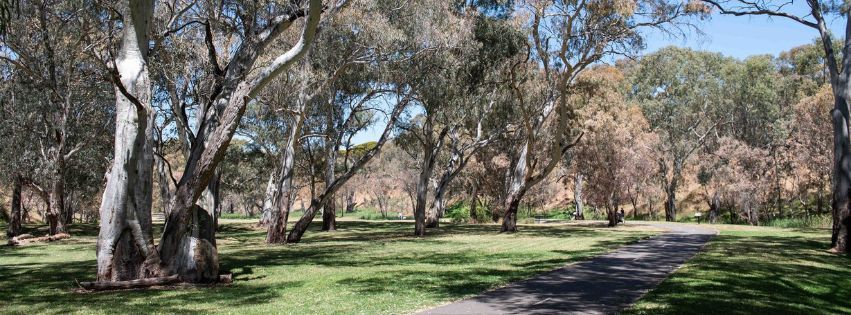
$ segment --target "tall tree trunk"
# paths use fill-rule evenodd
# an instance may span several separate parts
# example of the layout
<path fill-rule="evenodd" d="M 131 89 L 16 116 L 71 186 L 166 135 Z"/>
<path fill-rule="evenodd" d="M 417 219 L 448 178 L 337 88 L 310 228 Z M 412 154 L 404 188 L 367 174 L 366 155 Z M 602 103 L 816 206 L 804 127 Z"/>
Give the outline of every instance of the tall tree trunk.
<path fill-rule="evenodd" d="M 711 223 L 716 223 L 718 219 L 720 216 L 720 198 L 718 193 L 717 191 L 713 193 L 713 196 L 710 202 L 709 221 Z"/>
<path fill-rule="evenodd" d="M 304 115 L 299 115 L 295 117 L 290 129 L 286 144 L 281 155 L 281 169 L 277 178 L 274 207 L 277 211 L 272 211 L 271 219 L 268 228 L 266 242 L 270 244 L 281 244 L 286 243 L 286 227 L 291 208 L 292 201 L 290 199 L 292 196 L 294 174 L 295 170 L 294 167 L 296 148 L 304 120 Z M 298 111 L 304 110 L 304 102 L 299 102 Z"/>
<path fill-rule="evenodd" d="M 329 128 L 330 130 L 325 149 L 326 160 L 325 179 L 326 186 L 333 182 L 336 176 L 335 172 L 337 156 L 337 149 L 331 137 L 337 135 L 333 128 Z M 336 204 L 333 195 L 328 198 L 326 203 L 323 207 L 323 218 L 322 231 L 336 231 Z M 332 127 L 334 123 L 329 113 L 328 125 Z"/>
<path fill-rule="evenodd" d="M 471 187 L 472 191 L 470 195 L 470 221 L 474 224 L 479 222 L 477 210 L 478 202 L 478 186 L 476 181 L 472 179 L 471 183 Z"/>
<path fill-rule="evenodd" d="M 647 196 L 648 202 L 648 213 L 649 215 L 651 220 L 655 220 L 655 215 L 653 207 L 655 201 L 652 196 Z"/>
<path fill-rule="evenodd" d="M 155 156 L 155 165 L 158 185 L 160 196 L 160 209 L 163 211 L 168 208 L 168 203 L 172 196 L 172 180 L 171 175 L 169 172 L 169 167 L 163 156 Z M 168 216 L 168 213 L 165 213 L 165 216 Z M 159 153 L 162 155 L 162 152 Z M 163 144 L 159 144 L 160 146 Z"/>
<path fill-rule="evenodd" d="M 582 193 L 582 189 L 584 176 L 577 172 L 574 179 L 574 195 L 575 209 L 574 220 L 584 220 L 583 198 Z"/>
<path fill-rule="evenodd" d="M 48 194 L 48 204 L 47 219 L 49 226 L 49 235 L 55 235 L 61 233 L 67 233 L 66 222 L 63 217 L 63 213 L 65 212 L 64 187 L 64 178 L 52 179 L 51 182 Z"/>
<path fill-rule="evenodd" d="M 677 213 L 676 204 L 676 193 L 678 186 L 678 179 L 675 174 L 674 177 L 669 183 L 666 187 L 666 194 L 665 209 L 666 221 L 672 222 L 676 220 L 676 211 Z"/>
<path fill-rule="evenodd" d="M 630 199 L 630 201 L 633 207 L 633 219 L 636 220 L 638 219 L 638 209 L 639 211 L 638 204 L 638 200 L 637 195 L 633 194 L 631 194 Z"/>
<path fill-rule="evenodd" d="M 508 186 L 506 198 L 504 205 L 503 221 L 501 227 L 501 233 L 513 233 L 517 231 L 517 211 L 520 203 L 527 189 L 528 179 L 528 152 L 530 145 L 529 138 L 520 150 L 516 164 L 511 174 Z"/>
<path fill-rule="evenodd" d="M 445 212 L 445 195 L 448 184 L 447 173 L 443 177 L 435 186 L 434 196 L 430 205 L 426 213 L 426 228 L 439 228 L 439 221 L 442 216 L 444 210 Z"/>
<path fill-rule="evenodd" d="M 415 236 L 424 236 L 427 224 L 426 211 L 426 206 L 428 190 L 428 185 L 433 169 L 435 158 L 436 160 L 434 146 L 427 146 L 423 149 L 424 154 L 418 179 L 416 189 L 416 199 L 414 212 L 415 226 Z"/>
<path fill-rule="evenodd" d="M 153 10 L 153 0 L 130 0 L 124 23 L 121 48 L 116 63 L 120 81 L 116 83 L 116 130 L 113 162 L 107 177 L 107 181 L 100 207 L 100 228 L 97 245 L 97 281 L 117 281 L 138 279 L 157 276 L 161 273 L 159 255 L 153 243 L 151 228 L 152 159 L 152 111 L 150 105 L 151 90 L 146 59 L 148 54 L 148 32 Z M 136 100 L 128 99 L 122 89 L 132 95 Z"/>
<path fill-rule="evenodd" d="M 506 199 L 504 207 L 503 219 L 501 227 L 501 233 L 513 233 L 517 231 L 517 215 L 520 203 L 522 197 L 515 193 L 509 195 Z"/>
<path fill-rule="evenodd" d="M 277 195 L 277 187 L 274 173 L 270 173 L 269 178 L 265 191 L 261 213 L 261 217 L 259 223 L 258 221 L 258 226 L 267 226 L 270 224 L 273 213 L 275 210 L 274 203 L 275 205 L 275 199 Z"/>
<path fill-rule="evenodd" d="M 849 207 L 849 193 L 851 193 L 851 143 L 849 143 L 849 124 L 851 120 L 849 116 L 848 100 L 851 96 L 851 86 L 848 81 L 851 77 L 851 45 L 846 44 L 851 40 L 851 11 L 846 11 L 842 13 L 845 19 L 845 44 L 841 52 L 842 60 L 841 68 L 835 57 L 835 53 L 833 49 L 833 40 L 822 13 L 822 3 L 818 1 L 808 1 L 811 10 L 811 14 L 819 31 L 827 69 L 830 75 L 830 81 L 834 98 L 834 107 L 831 113 L 833 125 L 834 150 L 832 174 L 832 208 L 833 212 L 832 251 L 839 253 L 848 253 L 851 214 Z"/>
<path fill-rule="evenodd" d="M 16 174 L 13 179 L 12 195 L 11 202 L 9 223 L 6 233 L 8 240 L 21 234 L 22 212 L 22 198 L 21 198 L 23 182 L 22 175 Z"/>
<path fill-rule="evenodd" d="M 609 228 L 610 227 L 614 227 L 618 224 L 617 213 L 617 208 L 610 205 L 606 205 L 606 211 L 608 223 Z"/>

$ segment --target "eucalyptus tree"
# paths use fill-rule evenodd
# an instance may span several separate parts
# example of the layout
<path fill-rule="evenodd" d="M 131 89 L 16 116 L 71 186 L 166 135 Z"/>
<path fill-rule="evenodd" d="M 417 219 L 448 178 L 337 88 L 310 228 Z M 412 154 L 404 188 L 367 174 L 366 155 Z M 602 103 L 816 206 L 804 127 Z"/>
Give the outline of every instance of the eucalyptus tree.
<path fill-rule="evenodd" d="M 501 107 L 509 106 L 508 93 L 499 93 L 505 82 L 502 78 L 509 60 L 520 53 L 523 48 L 524 39 L 521 31 L 507 20 L 494 18 L 479 13 L 475 18 L 472 28 L 472 43 L 479 47 L 462 57 L 466 62 L 459 66 L 455 75 L 444 77 L 454 79 L 443 86 L 459 90 L 451 94 L 444 92 L 444 98 L 454 106 L 447 144 L 448 154 L 441 173 L 433 185 L 433 198 L 425 217 L 425 227 L 437 227 L 446 207 L 446 195 L 449 185 L 460 173 L 480 149 L 493 143 L 500 139 L 509 126 L 499 114 L 505 112 Z"/>
<path fill-rule="evenodd" d="M 734 87 L 729 83 L 737 70 L 737 62 L 718 53 L 699 52 L 688 49 L 669 47 L 649 55 L 644 56 L 631 74 L 632 79 L 630 97 L 640 103 L 653 131 L 660 137 L 657 149 L 660 180 L 666 196 L 665 207 L 667 221 L 675 221 L 677 212 L 676 195 L 683 180 L 683 171 L 691 162 L 696 152 L 713 136 L 718 127 L 728 122 L 728 118 L 723 115 L 729 111 Z"/>
<path fill-rule="evenodd" d="M 364 31 L 358 33 L 369 34 L 371 40 L 387 43 L 384 47 L 376 46 L 378 61 L 373 71 L 378 71 L 375 79 L 363 81 L 374 86 L 371 91 L 382 91 L 382 100 L 386 103 L 384 109 L 378 108 L 385 112 L 386 125 L 374 146 L 370 146 L 361 156 L 350 164 L 344 160 L 347 171 L 330 181 L 330 177 L 325 179 L 325 188 L 313 201 L 287 237 L 287 242 L 293 243 L 299 241 L 309 225 L 319 207 L 335 192 L 368 161 L 379 151 L 396 127 L 402 113 L 410 102 L 422 104 L 422 97 L 418 84 L 429 84 L 420 71 L 426 69 L 434 70 L 432 62 L 446 50 L 454 49 L 458 45 L 457 36 L 446 35 L 456 33 L 459 28 L 463 29 L 463 25 L 446 22 L 454 21 L 447 4 L 439 1 L 421 1 L 409 3 L 405 6 L 399 7 L 389 3 L 378 2 L 373 10 L 376 15 L 386 17 L 376 21 L 386 21 L 380 28 L 373 24 L 370 28 L 374 33 Z M 347 122 L 357 118 L 359 110 L 347 109 Z M 368 108 L 377 106 L 368 102 L 357 101 Z M 353 126 L 345 121 L 342 126 Z"/>
<path fill-rule="evenodd" d="M 7 100 L 17 108 L 9 108 L 18 117 L 3 128 L 23 127 L 13 137 L 30 137 L 28 141 L 22 141 L 18 147 L 23 156 L 36 151 L 35 163 L 27 174 L 22 174 L 26 168 L 15 170 L 23 183 L 35 190 L 44 198 L 48 206 L 44 219 L 49 225 L 49 234 L 66 233 L 71 216 L 66 205 L 66 187 L 69 168 L 85 146 L 91 146 L 107 127 L 97 123 L 107 119 L 108 113 L 104 106 L 108 101 L 101 97 L 107 85 L 98 83 L 103 75 L 96 63 L 85 51 L 86 43 L 80 39 L 93 32 L 93 27 L 86 22 L 91 18 L 92 10 L 86 10 L 85 3 L 72 3 L 57 1 L 20 2 L 17 7 L 18 13 L 11 16 L 10 21 L 21 27 L 9 28 L 2 37 L 0 58 L 9 65 L 8 80 L 10 96 Z"/>
<path fill-rule="evenodd" d="M 318 44 L 311 54 L 311 58 L 298 68 L 291 71 L 287 76 L 304 78 L 300 90 L 288 103 L 279 104 L 281 111 L 291 116 L 287 124 L 287 143 L 283 150 L 277 181 L 277 198 L 267 236 L 267 243 L 295 243 L 299 241 L 320 209 L 325 206 L 327 215 L 323 221 L 328 229 L 334 227 L 333 204 L 329 204 L 337 191 L 377 153 L 389 138 L 399 118 L 409 102 L 405 85 L 396 80 L 401 76 L 396 68 L 398 63 L 407 62 L 416 57 L 415 51 L 407 55 L 398 53 L 405 35 L 399 30 L 399 15 L 405 11 L 389 2 L 364 3 L 358 2 L 344 8 L 323 27 Z M 320 136 L 324 154 L 324 187 L 317 191 L 312 184 L 310 203 L 299 220 L 287 235 L 286 228 L 289 206 L 294 194 L 292 182 L 295 175 L 295 164 L 298 145 L 313 146 L 317 142 L 309 140 Z M 363 119 L 366 117 L 383 117 L 386 123 L 376 145 L 350 164 L 345 160 L 346 169 L 340 174 L 336 173 L 338 148 L 355 133 L 366 125 L 378 123 L 378 119 Z M 366 21 L 360 18 L 367 15 L 379 16 L 384 18 Z M 414 5 L 403 8 L 419 7 Z M 311 160 L 316 155 L 310 154 Z"/>
<path fill-rule="evenodd" d="M 512 168 L 506 197 L 503 204 L 504 214 L 501 232 L 516 232 L 517 209 L 522 198 L 529 189 L 540 182 L 555 169 L 565 152 L 575 145 L 582 135 L 575 121 L 575 109 L 568 101 L 568 97 L 575 88 L 575 80 L 588 66 L 613 54 L 631 54 L 643 47 L 641 31 L 648 28 L 653 28 L 668 32 L 679 30 L 681 26 L 688 26 L 683 18 L 693 12 L 686 5 L 679 2 L 655 1 L 615 1 L 611 2 L 583 1 L 531 1 L 522 3 L 517 17 L 529 17 L 530 53 L 534 60 L 530 66 L 516 67 L 511 80 L 518 110 L 515 115 L 519 128 L 515 129 L 511 161 Z M 545 134 L 541 132 L 544 126 L 550 130 Z M 530 94 L 528 88 L 535 92 Z"/>
<path fill-rule="evenodd" d="M 829 0 L 807 0 L 808 12 L 796 12 L 788 7 L 787 2 L 763 0 L 755 1 L 731 0 L 702 0 L 702 2 L 715 9 L 721 14 L 740 16 L 760 15 L 787 19 L 818 32 L 830 84 L 833 90 L 834 104 L 832 111 L 834 147 L 833 152 L 832 189 L 833 198 L 832 207 L 833 211 L 832 250 L 838 253 L 847 253 L 851 236 L 851 176 L 851 170 L 848 166 L 851 162 L 851 138 L 849 138 L 849 121 L 851 117 L 848 103 L 851 95 L 851 51 L 851 12 L 845 2 Z M 839 52 L 835 49 L 833 35 L 828 26 L 828 22 L 834 19 L 844 21 L 845 31 L 841 35 L 845 43 Z"/>
<path fill-rule="evenodd" d="M 101 227 L 98 244 L 98 279 L 103 281 L 145 278 L 160 275 L 176 275 L 187 282 L 209 282 L 218 280 L 218 256 L 215 246 L 214 214 L 195 205 L 207 187 L 226 151 L 247 105 L 276 77 L 305 55 L 314 39 L 323 7 L 321 0 L 284 4 L 268 1 L 222 5 L 206 2 L 191 2 L 187 5 L 169 6 L 172 16 L 166 19 L 163 35 L 194 36 L 191 32 L 181 33 L 182 28 L 203 25 L 208 51 L 208 64 L 215 76 L 195 134 L 193 146 L 166 210 L 169 214 L 158 247 L 154 247 L 150 235 L 150 189 L 152 161 L 151 142 L 151 82 L 148 72 L 149 40 L 154 4 L 151 0 L 131 0 L 120 7 L 123 19 L 122 43 L 114 63 L 113 80 L 116 87 L 117 128 L 115 148 L 116 155 L 108 180 L 101 208 Z M 283 52 L 274 52 L 269 48 L 301 17 L 307 18 L 297 42 Z M 241 38 L 237 43 L 223 42 L 217 46 L 211 27 L 220 33 Z"/>
<path fill-rule="evenodd" d="M 640 109 L 627 103 L 622 93 L 625 78 L 617 68 L 601 66 L 590 69 L 577 79 L 577 84 L 589 87 L 572 96 L 572 102 L 579 102 L 585 104 L 581 112 L 587 133 L 584 141 L 579 144 L 571 158 L 575 166 L 577 175 L 588 179 L 587 186 L 579 188 L 578 201 L 583 197 L 597 205 L 603 205 L 606 209 L 609 226 L 615 226 L 619 223 L 618 212 L 620 205 L 629 199 L 632 203 L 634 212 L 638 210 L 636 188 L 641 189 L 655 162 L 647 146 L 652 145 L 654 137 Z"/>

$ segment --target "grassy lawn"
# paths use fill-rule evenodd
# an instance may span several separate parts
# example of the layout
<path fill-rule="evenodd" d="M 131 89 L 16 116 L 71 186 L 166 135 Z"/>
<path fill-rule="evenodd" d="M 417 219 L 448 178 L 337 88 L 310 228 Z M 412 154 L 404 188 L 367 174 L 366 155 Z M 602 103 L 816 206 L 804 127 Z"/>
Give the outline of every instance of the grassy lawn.
<path fill-rule="evenodd" d="M 234 284 L 222 287 L 111 292 L 107 293 L 72 293 L 76 280 L 91 280 L 95 272 L 95 226 L 77 224 L 72 227 L 74 238 L 53 243 L 20 247 L 0 246 L 0 313 L 173 313 L 216 312 L 231 313 L 350 314 L 407 313 L 477 294 L 489 289 L 607 251 L 658 232 L 646 228 L 634 227 L 605 228 L 600 225 L 523 225 L 519 234 L 502 236 L 495 225 L 443 224 L 442 228 L 423 239 L 412 238 L 412 222 L 383 222 L 349 221 L 340 222 L 341 231 L 333 233 L 318 233 L 316 223 L 301 244 L 289 246 L 267 246 L 263 244 L 266 230 L 253 228 L 254 220 L 224 220 L 218 240 L 222 268 L 235 274 Z"/>
<path fill-rule="evenodd" d="M 716 225 L 721 232 L 701 253 L 631 308 L 624 314 L 850 314 L 851 309 L 851 259 L 826 252 L 830 243 L 829 230 L 819 229 L 786 229 Z"/>

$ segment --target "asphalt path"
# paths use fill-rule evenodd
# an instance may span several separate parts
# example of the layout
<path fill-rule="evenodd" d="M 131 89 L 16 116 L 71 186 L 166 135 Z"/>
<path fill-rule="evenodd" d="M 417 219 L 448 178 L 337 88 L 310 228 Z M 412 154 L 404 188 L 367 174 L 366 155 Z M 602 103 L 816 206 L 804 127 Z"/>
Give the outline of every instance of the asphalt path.
<path fill-rule="evenodd" d="M 612 252 L 578 263 L 574 264 L 490 291 L 480 295 L 425 311 L 418 314 L 615 314 L 633 303 L 698 253 L 703 246 L 718 232 L 714 229 L 691 225 L 653 223 L 649 225 L 665 228 L 667 232 L 620 248 Z"/>

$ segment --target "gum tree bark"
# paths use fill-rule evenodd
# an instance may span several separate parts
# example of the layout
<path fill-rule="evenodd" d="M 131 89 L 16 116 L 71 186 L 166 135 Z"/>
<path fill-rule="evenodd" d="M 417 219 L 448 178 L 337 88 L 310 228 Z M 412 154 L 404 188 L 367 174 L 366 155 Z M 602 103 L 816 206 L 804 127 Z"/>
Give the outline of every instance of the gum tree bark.
<path fill-rule="evenodd" d="M 23 180 L 19 174 L 16 174 L 13 179 L 13 185 L 10 212 L 9 224 L 7 228 L 7 239 L 10 239 L 21 234 L 21 224 L 22 214 L 21 212 L 22 200 L 21 196 L 22 192 Z"/>
<path fill-rule="evenodd" d="M 153 13 L 153 0 L 130 0 L 124 22 L 121 46 L 116 62 L 116 119 L 115 154 L 100 207 L 100 228 L 97 245 L 98 281 L 120 281 L 154 277 L 160 274 L 159 257 L 153 242 L 151 228 L 152 157 L 151 137 L 152 111 L 149 103 L 151 90 L 147 64 L 149 23 Z"/>

